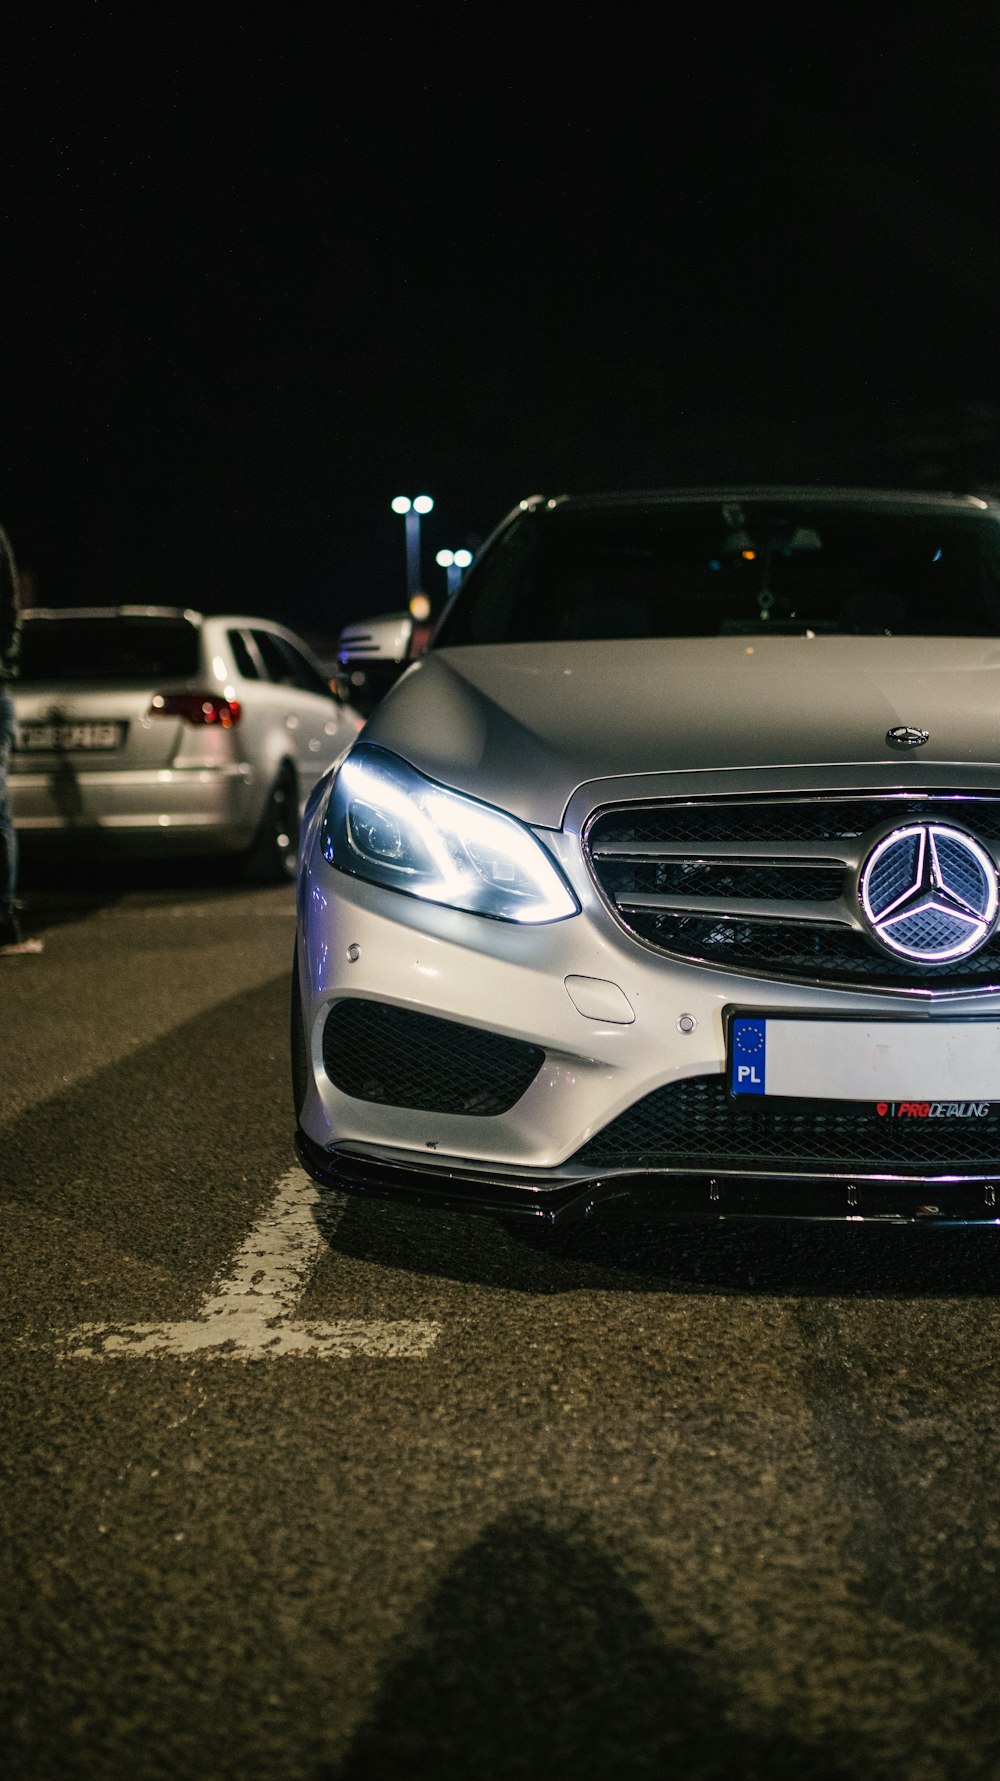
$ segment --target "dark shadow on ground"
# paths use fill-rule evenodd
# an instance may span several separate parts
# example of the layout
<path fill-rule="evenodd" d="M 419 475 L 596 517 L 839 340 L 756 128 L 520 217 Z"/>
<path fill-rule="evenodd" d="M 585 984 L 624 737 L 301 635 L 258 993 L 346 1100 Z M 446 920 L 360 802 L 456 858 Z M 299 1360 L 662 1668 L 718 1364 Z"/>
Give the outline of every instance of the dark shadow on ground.
<path fill-rule="evenodd" d="M 423 1619 L 390 1670 L 342 1765 L 322 1770 L 317 1781 L 470 1781 L 471 1777 L 542 1778 L 548 1781 L 605 1781 L 613 1777 L 684 1777 L 686 1781 L 828 1781 L 864 1770 L 783 1731 L 771 1737 L 750 1736 L 740 1729 L 740 1702 L 708 1642 L 697 1653 L 670 1652 L 638 1598 L 584 1527 L 564 1537 L 527 1515 L 514 1514 L 491 1526 L 445 1575 Z"/>
<path fill-rule="evenodd" d="M 186 1272 L 191 1286 L 191 1316 L 215 1271 L 226 1263 L 273 1184 L 294 1162 L 288 1131 L 291 1098 L 287 1067 L 288 976 L 284 973 L 229 998 L 9 1118 L 4 1118 L 0 1091 L 0 1197 L 79 1224 L 89 1240 L 107 1240 L 111 1252 L 147 1259 L 162 1267 L 166 1300 L 139 1315 L 187 1315 L 174 1301 L 174 1271 Z M 50 1321 L 59 1321 L 60 1308 L 52 1305 Z"/>
<path fill-rule="evenodd" d="M 135 895 L 231 895 L 243 885 L 241 862 L 229 857 L 139 859 L 54 854 L 48 851 L 34 854 L 22 839 L 19 892 L 24 912 L 24 925 L 30 933 L 41 934 L 56 927 L 80 922 Z"/>
<path fill-rule="evenodd" d="M 578 1290 L 845 1297 L 995 1297 L 1000 1291 L 1000 1232 L 991 1227 L 942 1229 L 767 1223 L 614 1223 L 571 1229 L 552 1238 L 485 1218 L 353 1200 L 329 1237 L 334 1249 L 380 1265 L 466 1282 L 501 1286 L 546 1295 Z"/>

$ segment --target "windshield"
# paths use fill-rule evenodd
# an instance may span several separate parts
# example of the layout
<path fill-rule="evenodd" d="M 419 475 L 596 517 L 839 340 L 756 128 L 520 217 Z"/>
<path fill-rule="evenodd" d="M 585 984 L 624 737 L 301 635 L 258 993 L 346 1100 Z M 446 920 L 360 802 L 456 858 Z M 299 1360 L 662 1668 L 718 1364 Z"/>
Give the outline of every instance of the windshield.
<path fill-rule="evenodd" d="M 725 501 L 540 509 L 521 514 L 475 567 L 442 622 L 434 647 L 486 643 L 813 632 L 879 635 L 994 635 L 1000 633 L 1000 529 L 995 518 L 980 511 L 823 503 L 798 500 Z"/>
<path fill-rule="evenodd" d="M 21 635 L 20 678 L 23 682 L 68 681 L 94 683 L 128 681 L 138 683 L 190 677 L 198 671 L 199 634 L 195 626 L 184 618 L 106 615 L 78 617 L 25 617 Z"/>

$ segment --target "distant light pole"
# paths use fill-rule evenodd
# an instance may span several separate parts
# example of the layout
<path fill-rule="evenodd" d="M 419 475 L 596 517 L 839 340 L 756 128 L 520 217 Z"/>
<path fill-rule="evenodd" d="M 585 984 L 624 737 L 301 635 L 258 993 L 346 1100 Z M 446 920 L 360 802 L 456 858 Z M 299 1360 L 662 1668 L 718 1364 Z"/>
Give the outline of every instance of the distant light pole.
<path fill-rule="evenodd" d="M 392 512 L 405 516 L 406 527 L 407 603 L 420 586 L 420 517 L 433 511 L 434 501 L 429 495 L 419 495 L 413 499 L 405 496 L 396 496 L 391 503 Z"/>
<path fill-rule="evenodd" d="M 447 575 L 447 591 L 450 596 L 460 584 L 463 571 L 472 563 L 472 553 L 466 549 L 455 551 L 444 549 L 437 552 L 435 561 L 439 566 L 445 568 Z"/>

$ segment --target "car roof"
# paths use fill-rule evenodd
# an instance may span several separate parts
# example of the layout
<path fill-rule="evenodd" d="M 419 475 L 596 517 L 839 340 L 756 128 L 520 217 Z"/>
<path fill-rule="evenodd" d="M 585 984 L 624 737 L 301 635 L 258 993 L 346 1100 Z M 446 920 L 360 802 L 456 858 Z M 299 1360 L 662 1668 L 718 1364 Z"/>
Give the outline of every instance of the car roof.
<path fill-rule="evenodd" d="M 230 626 L 267 628 L 282 631 L 289 629 L 277 621 L 266 617 L 234 614 L 206 614 L 192 609 L 159 605 L 124 604 L 124 605 L 60 607 L 56 608 L 30 607 L 23 609 L 21 615 L 23 619 L 52 621 L 65 620 L 103 620 L 144 618 L 185 621 L 194 626 L 200 626 L 207 622 Z"/>
<path fill-rule="evenodd" d="M 189 609 L 156 605 L 130 605 L 109 606 L 82 606 L 51 608 L 39 607 L 27 607 L 22 612 L 22 618 L 52 620 L 68 619 L 77 620 L 84 619 L 147 618 L 185 620 L 195 625 L 202 623 L 203 614 Z"/>
<path fill-rule="evenodd" d="M 728 484 L 720 485 L 596 492 L 579 495 L 564 494 L 556 497 L 533 496 L 521 507 L 618 507 L 749 501 L 788 501 L 868 506 L 873 509 L 906 507 L 951 510 L 1000 511 L 1000 502 L 989 495 L 948 491 L 899 490 L 811 485 L 771 485 Z"/>

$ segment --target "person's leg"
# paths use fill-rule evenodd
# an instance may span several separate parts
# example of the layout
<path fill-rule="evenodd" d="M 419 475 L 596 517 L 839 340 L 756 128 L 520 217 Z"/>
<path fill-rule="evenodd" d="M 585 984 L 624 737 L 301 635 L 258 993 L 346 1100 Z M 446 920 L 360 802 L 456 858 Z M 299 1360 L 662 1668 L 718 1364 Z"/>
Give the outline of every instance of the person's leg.
<path fill-rule="evenodd" d="M 15 907 L 18 875 L 18 850 L 16 833 L 11 819 L 7 794 L 7 775 L 13 735 L 14 713 L 13 701 L 6 687 L 0 683 L 0 945 L 21 940 L 21 935 Z"/>

